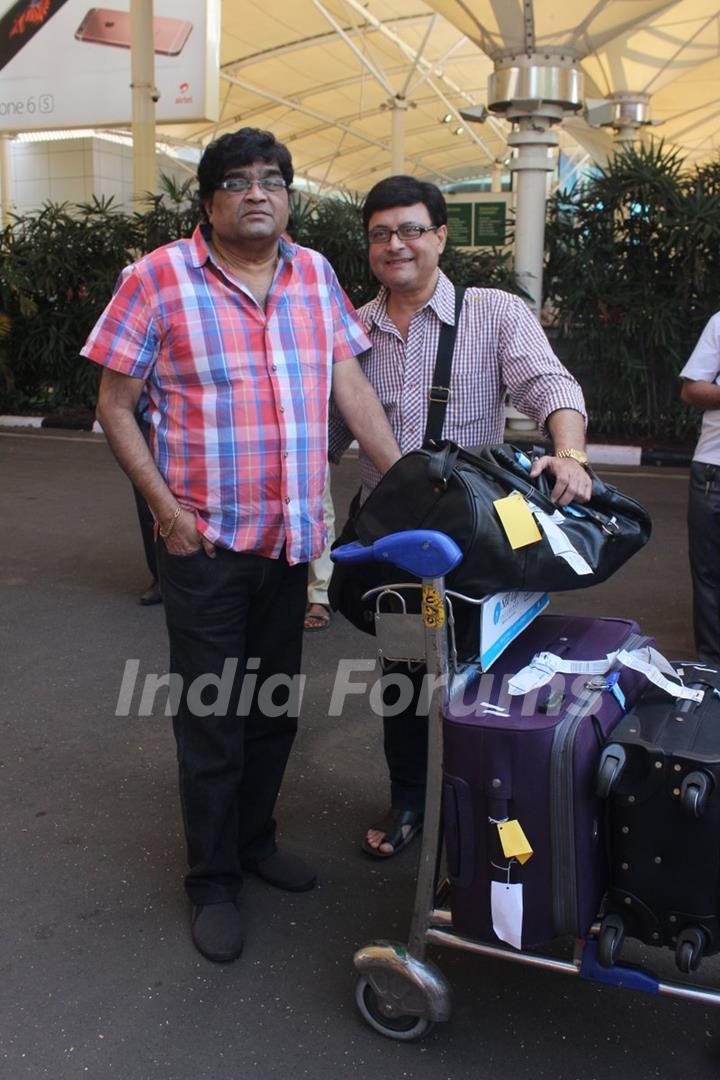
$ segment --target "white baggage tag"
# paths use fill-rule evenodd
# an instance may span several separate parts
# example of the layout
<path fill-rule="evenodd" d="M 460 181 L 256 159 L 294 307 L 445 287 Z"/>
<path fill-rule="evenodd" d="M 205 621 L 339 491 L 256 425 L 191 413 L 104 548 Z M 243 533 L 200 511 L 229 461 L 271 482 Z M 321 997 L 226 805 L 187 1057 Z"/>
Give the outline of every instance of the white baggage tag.
<path fill-rule="evenodd" d="M 493 929 L 498 938 L 517 949 L 522 949 L 523 893 L 523 887 L 521 883 L 515 883 L 491 881 L 491 910 Z"/>
<path fill-rule="evenodd" d="M 536 520 L 546 537 L 554 554 L 565 561 L 580 576 L 594 573 L 592 568 L 572 544 L 559 524 L 565 520 L 557 510 L 552 516 L 530 502 L 530 508 Z"/>
<path fill-rule="evenodd" d="M 678 673 L 671 663 L 656 649 L 648 645 L 644 649 L 632 650 L 642 657 L 643 651 L 646 651 L 650 661 L 653 664 L 663 673 L 676 679 L 678 678 Z"/>
<path fill-rule="evenodd" d="M 704 690 L 685 687 L 667 678 L 660 672 L 662 668 L 670 674 L 676 675 L 675 671 L 666 659 L 656 650 L 649 647 L 644 649 L 629 651 L 623 650 L 618 653 L 617 658 L 618 662 L 642 674 L 655 685 L 677 699 L 702 702 L 704 695 Z M 647 656 L 647 661 L 642 657 Z"/>
<path fill-rule="evenodd" d="M 512 697 L 528 693 L 545 685 L 550 682 L 558 669 L 559 658 L 554 653 L 542 652 L 535 655 L 530 663 L 512 676 L 508 684 L 508 692 Z"/>
<path fill-rule="evenodd" d="M 573 674 L 601 675 L 609 671 L 615 659 L 614 652 L 597 661 L 565 660 L 555 654 L 547 652 L 540 652 L 534 657 L 530 664 L 512 676 L 508 684 L 508 692 L 511 697 L 527 693 L 548 684 L 556 673 Z"/>

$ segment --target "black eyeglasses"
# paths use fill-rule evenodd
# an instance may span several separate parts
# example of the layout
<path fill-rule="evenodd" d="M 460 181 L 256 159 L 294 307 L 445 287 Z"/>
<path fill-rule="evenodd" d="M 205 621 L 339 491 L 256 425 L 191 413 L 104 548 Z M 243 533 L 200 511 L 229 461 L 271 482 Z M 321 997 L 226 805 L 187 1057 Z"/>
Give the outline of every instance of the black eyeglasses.
<path fill-rule="evenodd" d="M 264 192 L 277 193 L 286 188 L 288 186 L 282 177 L 272 176 L 258 178 L 236 177 L 231 177 L 221 181 L 216 185 L 216 189 L 221 189 L 232 193 L 247 194 L 256 183 Z"/>
<path fill-rule="evenodd" d="M 411 223 L 404 223 L 394 230 L 384 226 L 378 226 L 372 229 L 368 233 L 368 240 L 369 244 L 384 244 L 389 243 L 393 235 L 397 235 L 401 241 L 412 240 L 416 240 L 426 233 L 431 231 L 435 232 L 440 226 L 428 226 Z"/>

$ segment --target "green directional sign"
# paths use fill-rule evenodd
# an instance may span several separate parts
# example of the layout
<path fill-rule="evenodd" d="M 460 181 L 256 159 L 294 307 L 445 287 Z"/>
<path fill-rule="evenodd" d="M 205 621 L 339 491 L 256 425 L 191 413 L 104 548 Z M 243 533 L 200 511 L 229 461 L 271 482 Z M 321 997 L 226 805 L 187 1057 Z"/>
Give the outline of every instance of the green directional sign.
<path fill-rule="evenodd" d="M 506 235 L 506 202 L 476 202 L 474 206 L 474 246 L 504 246 Z"/>
<path fill-rule="evenodd" d="M 469 202 L 449 202 L 447 206 L 448 218 L 448 236 L 453 243 L 459 246 L 472 246 L 472 214 L 473 204 Z"/>

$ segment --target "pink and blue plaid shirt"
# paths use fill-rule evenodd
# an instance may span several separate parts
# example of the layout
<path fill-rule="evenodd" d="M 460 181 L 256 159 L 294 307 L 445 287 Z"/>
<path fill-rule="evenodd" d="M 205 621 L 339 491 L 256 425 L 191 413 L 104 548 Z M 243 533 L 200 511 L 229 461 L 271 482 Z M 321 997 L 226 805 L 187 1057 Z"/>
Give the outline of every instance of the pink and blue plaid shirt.
<path fill-rule="evenodd" d="M 327 469 L 327 427 L 332 365 L 367 350 L 368 340 L 329 263 L 319 253 L 280 240 L 278 267 L 263 311 L 245 288 L 214 262 L 200 226 L 190 238 L 161 247 L 124 270 L 113 297 L 81 350 L 84 356 L 115 371 L 145 381 L 151 449 L 161 474 L 178 501 L 196 512 L 199 531 L 221 547 L 277 558 L 286 544 L 286 557 L 292 565 L 319 556 L 326 541 L 321 498 Z"/>

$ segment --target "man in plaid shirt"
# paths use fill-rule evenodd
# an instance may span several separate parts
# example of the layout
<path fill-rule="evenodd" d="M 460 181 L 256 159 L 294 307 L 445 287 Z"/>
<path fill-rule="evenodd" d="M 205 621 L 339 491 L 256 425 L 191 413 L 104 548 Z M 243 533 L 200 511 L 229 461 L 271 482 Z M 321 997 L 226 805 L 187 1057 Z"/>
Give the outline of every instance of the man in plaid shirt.
<path fill-rule="evenodd" d="M 359 311 L 373 346 L 361 359 L 362 368 L 379 396 L 403 454 L 418 448 L 423 440 L 441 324 L 455 322 L 455 299 L 453 283 L 439 270 L 439 259 L 447 241 L 447 207 L 438 187 L 406 176 L 392 176 L 376 184 L 368 194 L 363 211 L 371 268 L 382 287 L 377 297 Z M 457 331 L 443 437 L 470 447 L 502 442 L 504 427 L 504 401 L 507 390 L 514 405 L 546 428 L 553 441 L 554 452 L 535 461 L 531 476 L 546 470 L 555 478 L 551 497 L 560 505 L 589 499 L 592 483 L 585 469 L 585 410 L 581 388 L 553 353 L 540 326 L 521 299 L 500 290 L 472 288 L 466 292 Z M 407 845 L 422 825 L 425 783 L 427 728 L 418 715 L 417 704 L 423 671 L 411 675 L 417 693 L 408 708 L 384 719 L 384 743 L 391 781 L 391 808 L 366 834 L 362 849 L 375 857 L 390 857 Z M 340 418 L 331 421 L 330 458 L 336 461 L 353 437 Z M 363 500 L 381 475 L 361 446 L 360 457 Z"/>
<path fill-rule="evenodd" d="M 276 849 L 274 807 L 297 725 L 297 694 L 309 560 L 320 555 L 326 541 L 321 504 L 327 469 L 328 400 L 331 390 L 337 407 L 382 474 L 398 457 L 398 448 L 377 398 L 355 359 L 370 343 L 326 259 L 285 239 L 293 170 L 289 151 L 269 133 L 246 127 L 207 146 L 198 167 L 199 193 L 205 219 L 191 237 L 159 248 L 124 270 L 114 295 L 82 351 L 103 368 L 97 413 L 116 457 L 150 507 L 159 530 L 158 559 L 170 643 L 171 671 L 181 676 L 182 692 L 174 717 L 189 871 L 184 884 L 193 903 L 192 938 L 200 953 L 217 963 L 237 958 L 243 946 L 244 928 L 238 901 L 244 869 L 281 888 L 299 891 L 313 887 L 316 875 L 300 858 Z M 144 388 L 149 449 L 133 414 Z"/>

